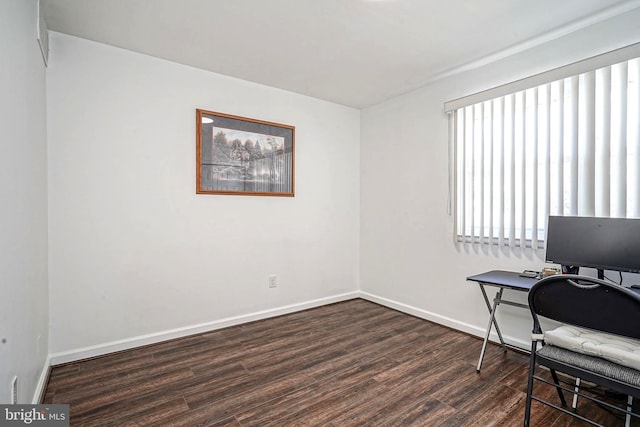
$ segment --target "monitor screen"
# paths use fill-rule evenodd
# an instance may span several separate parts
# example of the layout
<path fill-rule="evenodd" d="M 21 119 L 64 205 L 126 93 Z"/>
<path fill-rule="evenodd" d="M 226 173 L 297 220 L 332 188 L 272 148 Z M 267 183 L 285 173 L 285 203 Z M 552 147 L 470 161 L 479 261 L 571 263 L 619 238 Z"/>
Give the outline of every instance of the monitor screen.
<path fill-rule="evenodd" d="M 598 269 L 640 273 L 640 219 L 603 218 L 597 217 L 583 217 L 549 216 L 547 229 L 546 250 L 546 261 L 567 266 L 586 267 Z"/>

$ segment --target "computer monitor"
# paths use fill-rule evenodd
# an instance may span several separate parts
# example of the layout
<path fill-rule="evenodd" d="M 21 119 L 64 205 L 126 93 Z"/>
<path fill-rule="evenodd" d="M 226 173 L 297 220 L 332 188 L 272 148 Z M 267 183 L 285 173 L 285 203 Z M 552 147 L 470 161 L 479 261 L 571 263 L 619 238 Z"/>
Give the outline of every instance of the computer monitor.
<path fill-rule="evenodd" d="M 564 266 L 585 267 L 598 269 L 601 276 L 603 270 L 609 270 L 625 272 L 640 273 L 640 219 L 563 216 L 549 216 L 548 221 L 546 243 L 546 261 Z"/>

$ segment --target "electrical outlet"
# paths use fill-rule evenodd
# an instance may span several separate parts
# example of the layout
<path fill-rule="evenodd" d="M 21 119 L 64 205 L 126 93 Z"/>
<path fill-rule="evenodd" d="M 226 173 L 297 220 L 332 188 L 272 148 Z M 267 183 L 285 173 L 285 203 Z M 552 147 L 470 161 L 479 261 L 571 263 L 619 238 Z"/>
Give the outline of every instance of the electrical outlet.
<path fill-rule="evenodd" d="M 268 277 L 269 281 L 269 288 L 276 288 L 277 286 L 277 276 L 275 275 L 271 275 Z"/>
<path fill-rule="evenodd" d="M 11 384 L 11 403 L 13 404 L 17 404 L 17 400 L 18 400 L 17 396 L 18 390 L 17 391 L 18 385 L 18 377 L 14 376 L 12 381 Z"/>

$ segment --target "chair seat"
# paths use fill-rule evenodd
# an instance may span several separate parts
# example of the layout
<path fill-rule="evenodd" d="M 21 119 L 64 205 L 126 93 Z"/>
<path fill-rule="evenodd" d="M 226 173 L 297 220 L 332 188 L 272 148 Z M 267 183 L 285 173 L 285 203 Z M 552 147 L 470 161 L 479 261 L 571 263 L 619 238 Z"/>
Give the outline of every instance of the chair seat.
<path fill-rule="evenodd" d="M 640 340 L 633 339 L 616 335 L 596 331 L 571 325 L 564 325 L 555 329 L 544 332 L 544 339 L 545 343 L 560 347 L 580 353 L 603 358 L 615 363 L 635 369 L 640 370 Z"/>
<path fill-rule="evenodd" d="M 537 355 L 547 359 L 553 360 L 584 369 L 603 376 L 608 377 L 632 386 L 640 387 L 640 371 L 635 369 L 620 365 L 616 363 L 597 357 L 579 353 L 552 345 L 545 345 L 537 351 Z"/>

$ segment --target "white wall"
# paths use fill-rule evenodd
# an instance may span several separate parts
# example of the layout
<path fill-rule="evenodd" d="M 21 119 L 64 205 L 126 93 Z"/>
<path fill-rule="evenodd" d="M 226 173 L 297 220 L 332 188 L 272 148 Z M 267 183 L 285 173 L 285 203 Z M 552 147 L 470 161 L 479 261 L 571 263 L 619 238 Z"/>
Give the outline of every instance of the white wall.
<path fill-rule="evenodd" d="M 51 349 L 54 355 L 73 353 L 73 358 L 98 345 L 97 353 L 115 348 L 101 345 L 143 336 L 288 306 L 329 299 L 358 290 L 359 170 L 360 111 L 350 108 L 161 60 L 62 34 L 51 33 L 51 63 L 47 73 L 49 142 Z M 195 195 L 195 108 L 205 109 L 296 126 L 296 194 L 295 198 Z M 278 274 L 278 288 L 268 289 L 269 274 Z"/>
<path fill-rule="evenodd" d="M 381 301 L 478 335 L 486 326 L 488 316 L 478 286 L 464 280 L 467 276 L 493 269 L 521 270 L 526 268 L 540 270 L 544 264 L 544 253 L 529 250 L 521 252 L 475 246 L 456 245 L 453 241 L 453 218 L 447 214 L 448 183 L 447 118 L 443 111 L 443 103 L 470 94 L 620 47 L 640 41 L 640 12 L 636 10 L 492 64 L 442 80 L 418 90 L 362 111 L 361 145 L 361 260 L 360 267 L 361 289 Z M 512 343 L 526 343 L 531 327 L 528 312 L 504 305 L 499 312 L 502 322 L 502 331 Z M 514 295 L 513 299 L 527 303 L 523 295 Z"/>
<path fill-rule="evenodd" d="M 47 356 L 48 336 L 47 241 L 47 192 L 45 68 L 36 38 L 36 25 L 37 9 L 35 0 L 3 0 L 0 4 L 0 197 L 2 204 L 0 211 L 0 403 L 10 403 L 10 384 L 13 377 L 18 376 L 18 403 L 31 403 Z"/>

